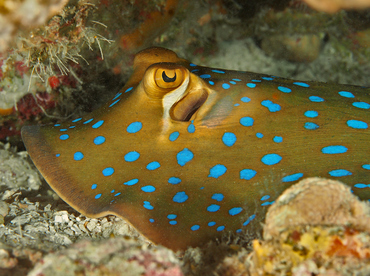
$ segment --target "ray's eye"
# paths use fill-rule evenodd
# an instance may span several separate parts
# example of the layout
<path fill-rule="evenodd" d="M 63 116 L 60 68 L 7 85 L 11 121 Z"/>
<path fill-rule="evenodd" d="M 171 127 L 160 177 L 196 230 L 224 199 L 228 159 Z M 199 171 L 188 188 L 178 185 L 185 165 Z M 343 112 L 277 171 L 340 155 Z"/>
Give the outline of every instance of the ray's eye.
<path fill-rule="evenodd" d="M 184 78 L 183 73 L 180 69 L 165 69 L 161 68 L 156 71 L 155 76 L 155 81 L 157 86 L 161 88 L 175 88 L 179 86 L 182 82 Z"/>

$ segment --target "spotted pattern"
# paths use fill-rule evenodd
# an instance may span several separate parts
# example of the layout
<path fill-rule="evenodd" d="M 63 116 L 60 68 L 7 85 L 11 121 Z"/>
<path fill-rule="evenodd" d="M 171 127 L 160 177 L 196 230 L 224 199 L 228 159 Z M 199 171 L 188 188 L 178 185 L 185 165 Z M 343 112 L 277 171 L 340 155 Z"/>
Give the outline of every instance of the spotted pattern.
<path fill-rule="evenodd" d="M 282 159 L 283 158 L 279 155 L 274 153 L 270 154 L 266 154 L 266 155 L 262 157 L 261 161 L 266 165 L 274 165 L 279 163 Z"/>
<path fill-rule="evenodd" d="M 278 104 L 271 102 L 273 101 L 267 100 L 265 100 L 261 102 L 261 105 L 267 108 L 271 112 L 276 112 L 281 110 L 281 106 Z"/>
<path fill-rule="evenodd" d="M 142 123 L 140 122 L 134 122 L 130 124 L 127 128 L 127 132 L 130 133 L 135 133 L 141 130 L 142 126 Z"/>
<path fill-rule="evenodd" d="M 226 132 L 222 137 L 222 140 L 225 145 L 229 147 L 233 146 L 235 143 L 237 139 L 236 135 L 234 133 L 230 132 Z"/>
<path fill-rule="evenodd" d="M 184 166 L 193 159 L 194 155 L 189 149 L 185 148 L 177 154 L 177 163 L 182 166 Z"/>
<path fill-rule="evenodd" d="M 277 77 L 202 67 L 195 64 L 183 65 L 193 73 L 189 84 L 213 93 L 195 114 L 196 120 L 176 121 L 164 111 L 162 101 L 148 100 L 138 84 L 129 81 L 127 87 L 113 96 L 102 109 L 82 117 L 53 125 L 46 131 L 33 130 L 31 137 L 37 137 L 44 142 L 33 142 L 26 135 L 25 142 L 27 149 L 33 148 L 30 155 L 52 186 L 60 195 L 84 214 L 97 215 L 111 212 L 126 217 L 135 226 L 138 218 L 143 221 L 137 227 L 155 242 L 177 249 L 186 245 L 196 245 L 208 236 L 219 237 L 228 231 L 239 234 L 251 225 L 258 227 L 268 207 L 275 202 L 282 189 L 308 176 L 318 176 L 343 180 L 351 186 L 354 193 L 369 199 L 370 162 L 365 152 L 369 152 L 369 118 L 370 102 L 368 89 L 357 87 L 319 84 L 312 82 L 291 81 Z M 135 105 L 127 105 L 126 99 L 140 92 L 143 96 L 137 97 Z M 176 102 L 179 106 L 187 100 L 183 94 L 184 101 Z"/>
<path fill-rule="evenodd" d="M 216 165 L 211 168 L 208 176 L 211 177 L 216 178 L 216 179 L 220 177 L 221 176 L 226 173 L 227 169 L 224 165 L 218 164 Z"/>

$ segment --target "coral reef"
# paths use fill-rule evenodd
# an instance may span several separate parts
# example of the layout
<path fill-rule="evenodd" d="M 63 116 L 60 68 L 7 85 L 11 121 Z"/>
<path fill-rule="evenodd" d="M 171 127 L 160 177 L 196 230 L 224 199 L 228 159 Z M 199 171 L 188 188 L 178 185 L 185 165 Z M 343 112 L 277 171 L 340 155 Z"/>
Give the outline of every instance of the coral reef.
<path fill-rule="evenodd" d="M 370 7 L 370 1 L 368 0 L 304 0 L 306 3 L 317 10 L 331 13 L 335 13 L 341 9 L 365 9 Z"/>
<path fill-rule="evenodd" d="M 67 249 L 56 252 L 47 255 L 40 260 L 28 275 L 30 276 L 45 275 L 65 276 L 80 275 L 116 275 L 139 276 L 143 275 L 152 276 L 183 276 L 178 260 L 175 256 L 173 252 L 162 247 L 150 248 L 146 246 L 138 246 L 136 242 L 129 238 L 114 238 L 100 242 L 82 241 L 73 245 Z"/>
<path fill-rule="evenodd" d="M 357 197 L 351 194 L 349 187 L 337 181 L 315 178 L 310 178 L 301 181 L 284 192 L 271 207 L 267 213 L 263 236 L 264 241 L 253 241 L 253 251 L 251 257 L 250 275 L 313 275 L 354 275 L 370 275 L 370 207 L 367 203 L 359 201 Z"/>
<path fill-rule="evenodd" d="M 0 1 L 0 48 L 4 49 L 11 45 L 16 48 L 0 54 L 0 139 L 19 145 L 19 138 L 12 138 L 18 134 L 22 124 L 46 123 L 70 116 L 77 116 L 96 107 L 110 93 L 114 94 L 124 83 L 130 71 L 132 54 L 140 48 L 133 47 L 130 53 L 120 45 L 126 34 L 140 33 L 140 28 L 151 23 L 151 14 L 166 12 L 167 1 L 127 0 L 118 1 L 112 0 L 73 1 L 45 25 L 26 33 L 29 27 L 33 28 L 39 19 L 32 13 L 24 19 L 32 19 L 24 26 L 10 18 L 15 13 L 35 11 L 45 13 L 39 18 L 45 21 L 55 11 L 48 8 L 50 3 L 61 10 L 65 1 L 49 1 L 26 0 L 22 1 Z M 173 16 L 164 29 L 155 34 L 147 31 L 145 35 L 145 44 L 137 47 L 156 45 L 170 48 L 197 64 L 240 70 L 245 70 L 304 80 L 328 81 L 369 86 L 369 19 L 361 14 L 342 11 L 334 15 L 325 15 L 311 11 L 299 1 L 227 1 L 234 6 L 225 5 L 226 1 L 207 0 L 203 1 L 180 1 Z M 82 238 L 105 239 L 111 236 L 136 235 L 125 222 L 112 216 L 99 219 L 89 219 L 76 213 L 65 204 L 47 187 L 38 180 L 38 174 L 29 164 L 25 164 L 25 153 L 17 154 L 8 146 L 0 149 L 0 189 L 0 240 L 2 244 L 0 251 L 0 275 L 15 275 L 17 267 L 24 276 L 45 251 L 56 250 L 71 245 Z M 263 274 L 265 264 L 280 265 L 277 253 L 282 252 L 289 257 L 304 253 L 306 247 L 311 250 L 324 244 L 336 244 L 334 252 L 353 252 L 353 263 L 363 267 L 367 260 L 355 257 L 365 253 L 360 244 L 368 239 L 366 232 L 341 226 L 331 228 L 322 226 L 304 227 L 299 225 L 289 228 L 278 225 L 279 231 L 269 241 L 253 242 L 262 262 L 254 265 L 254 269 Z M 190 275 L 239 275 L 248 275 L 250 259 L 244 241 L 241 245 L 221 240 L 206 249 L 190 249 L 185 253 L 183 269 Z M 308 33 L 318 36 L 321 40 L 326 33 L 330 36 L 323 48 L 315 47 L 318 52 L 317 58 L 310 62 L 288 61 L 292 57 L 278 60 L 274 51 L 269 56 L 255 44 L 274 35 L 278 37 L 287 37 L 298 44 Z M 289 258 L 284 270 L 309 275 L 309 270 L 319 272 L 324 270 L 306 255 L 299 257 L 300 263 L 294 266 Z M 332 11 L 344 3 L 354 4 L 358 1 L 330 1 Z M 266 252 L 271 252 L 270 263 L 263 261 Z M 310 241 L 309 237 L 318 237 L 318 244 Z M 348 256 L 335 259 L 340 261 L 347 260 Z M 324 5 L 328 1 L 314 1 Z M 26 9 L 32 2 L 38 4 Z M 45 8 L 37 10 L 44 2 Z M 65 65 L 70 72 L 63 72 Z M 310 49 L 309 43 L 303 49 Z M 41 248 L 34 251 L 29 248 Z M 20 34 L 22 38 L 15 40 Z"/>
<path fill-rule="evenodd" d="M 11 148 L 9 144 L 4 145 L 0 143 L 0 188 L 4 188 L 8 194 L 12 191 L 16 191 L 20 189 L 31 190 L 37 190 L 40 188 L 41 182 L 39 174 L 35 169 L 34 165 L 31 165 L 28 159 L 28 154 L 25 152 L 17 152 L 15 148 Z"/>
<path fill-rule="evenodd" d="M 67 0 L 25 0 L 17 1 L 5 0 L 0 2 L 0 24 L 1 28 L 0 35 L 0 53 L 5 51 L 14 41 L 17 35 L 23 30 L 27 30 L 31 28 L 34 28 L 45 23 L 51 17 L 61 11 L 61 10 L 67 2 Z"/>

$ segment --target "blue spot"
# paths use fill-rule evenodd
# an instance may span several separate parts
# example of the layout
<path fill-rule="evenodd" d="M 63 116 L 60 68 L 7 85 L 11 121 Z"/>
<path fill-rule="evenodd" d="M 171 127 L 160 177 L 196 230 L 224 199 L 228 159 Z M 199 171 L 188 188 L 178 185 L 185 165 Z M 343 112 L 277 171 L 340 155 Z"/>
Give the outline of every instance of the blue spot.
<path fill-rule="evenodd" d="M 91 189 L 96 189 L 97 188 L 97 184 L 93 184 L 91 187 Z"/>
<path fill-rule="evenodd" d="M 209 222 L 208 225 L 208 226 L 212 227 L 212 226 L 216 225 L 216 222 L 212 221 L 213 222 Z"/>
<path fill-rule="evenodd" d="M 283 140 L 284 139 L 280 136 L 274 136 L 273 139 L 273 141 L 277 143 L 281 143 Z"/>
<path fill-rule="evenodd" d="M 224 165 L 218 164 L 216 165 L 210 169 L 210 174 L 207 176 L 210 177 L 217 178 L 221 176 L 225 173 L 227 169 Z"/>
<path fill-rule="evenodd" d="M 79 118 L 72 120 L 72 122 L 77 122 L 81 120 L 83 118 Z"/>
<path fill-rule="evenodd" d="M 226 83 L 223 83 L 222 86 L 222 88 L 227 89 L 231 88 L 230 87 L 230 85 Z"/>
<path fill-rule="evenodd" d="M 199 71 L 199 69 L 195 69 L 191 70 L 192 73 L 195 72 Z"/>
<path fill-rule="evenodd" d="M 177 161 L 179 165 L 183 166 L 187 163 L 193 159 L 194 155 L 189 149 L 185 148 L 177 154 Z"/>
<path fill-rule="evenodd" d="M 149 201 L 144 201 L 143 207 L 149 210 L 153 210 L 154 208 Z"/>
<path fill-rule="evenodd" d="M 279 104 L 276 104 L 269 100 L 265 100 L 261 102 L 261 105 L 268 108 L 270 112 L 276 112 L 281 110 L 281 108 Z"/>
<path fill-rule="evenodd" d="M 212 72 L 224 74 L 226 72 L 219 70 L 212 70 Z"/>
<path fill-rule="evenodd" d="M 310 85 L 306 83 L 300 82 L 294 82 L 292 83 L 298 86 L 305 87 L 309 87 Z"/>
<path fill-rule="evenodd" d="M 365 109 L 370 109 L 370 104 L 369 104 L 365 102 L 354 102 L 352 105 L 358 108 Z"/>
<path fill-rule="evenodd" d="M 69 129 L 60 129 L 61 132 L 67 131 Z"/>
<path fill-rule="evenodd" d="M 254 79 L 251 81 L 256 82 L 261 82 L 261 80 L 254 80 Z"/>
<path fill-rule="evenodd" d="M 233 81 L 228 81 L 232 84 L 235 85 L 237 83 Z"/>
<path fill-rule="evenodd" d="M 177 223 L 177 221 L 173 220 L 169 221 L 169 224 L 172 225 L 176 225 Z"/>
<path fill-rule="evenodd" d="M 91 122 L 92 120 L 93 122 L 93 118 L 92 118 L 88 120 L 83 123 L 83 124 L 87 124 Z"/>
<path fill-rule="evenodd" d="M 200 229 L 200 226 L 198 225 L 193 225 L 191 228 L 192 231 L 195 231 Z"/>
<path fill-rule="evenodd" d="M 270 77 L 262 77 L 262 79 L 266 80 L 271 81 L 274 79 Z"/>
<path fill-rule="evenodd" d="M 277 154 L 268 154 L 264 156 L 263 156 L 261 160 L 264 164 L 269 165 L 274 165 L 278 163 L 282 160 L 282 157 Z"/>
<path fill-rule="evenodd" d="M 303 173 L 297 173 L 295 174 L 289 175 L 282 178 L 282 182 L 289 182 L 296 181 L 302 177 L 303 177 Z"/>
<path fill-rule="evenodd" d="M 133 179 L 131 180 L 130 180 L 124 183 L 124 185 L 126 185 L 131 186 L 136 184 L 136 182 L 137 184 L 139 180 L 137 179 Z"/>
<path fill-rule="evenodd" d="M 141 190 L 148 193 L 154 192 L 156 189 L 155 187 L 151 185 L 149 185 L 141 187 Z"/>
<path fill-rule="evenodd" d="M 234 145 L 237 139 L 235 134 L 230 132 L 226 132 L 226 134 L 225 132 L 222 138 L 222 140 L 225 145 L 230 147 Z"/>
<path fill-rule="evenodd" d="M 247 83 L 246 86 L 250 88 L 255 88 L 256 86 L 256 84 L 252 83 Z"/>
<path fill-rule="evenodd" d="M 240 120 L 240 124 L 244 126 L 247 126 L 248 127 L 253 125 L 254 121 L 254 119 L 250 117 L 242 117 Z"/>
<path fill-rule="evenodd" d="M 182 203 L 186 201 L 188 199 L 188 195 L 183 191 L 181 192 L 175 193 L 177 194 L 173 197 L 173 201 L 178 203 Z"/>
<path fill-rule="evenodd" d="M 160 163 L 156 161 L 154 161 L 150 163 L 145 167 L 149 170 L 154 170 L 160 167 Z"/>
<path fill-rule="evenodd" d="M 140 122 L 134 122 L 130 124 L 127 128 L 127 132 L 130 133 L 135 133 L 141 130 L 142 126 L 142 123 Z"/>
<path fill-rule="evenodd" d="M 112 190 L 111 193 L 114 193 L 115 191 L 116 190 Z"/>
<path fill-rule="evenodd" d="M 211 205 L 207 207 L 207 211 L 211 212 L 215 212 L 219 210 L 220 208 L 220 206 L 215 204 L 211 204 Z"/>
<path fill-rule="evenodd" d="M 219 226 L 219 228 L 218 226 L 216 230 L 219 231 L 223 231 L 225 228 L 225 226 Z"/>
<path fill-rule="evenodd" d="M 322 102 L 325 100 L 323 98 L 316 96 L 310 96 L 309 99 L 310 101 L 315 102 Z"/>
<path fill-rule="evenodd" d="M 170 142 L 171 141 L 175 141 L 179 136 L 179 132 L 178 131 L 174 131 L 176 132 L 171 133 L 169 137 Z"/>
<path fill-rule="evenodd" d="M 124 156 L 124 160 L 127 162 L 132 162 L 137 160 L 140 156 L 140 154 L 138 152 L 134 151 L 128 153 Z"/>
<path fill-rule="evenodd" d="M 234 106 L 238 106 L 241 105 L 237 103 L 235 104 L 234 105 Z"/>
<path fill-rule="evenodd" d="M 347 123 L 348 126 L 352 128 L 359 129 L 367 129 L 368 127 L 367 123 L 362 121 L 356 120 L 348 120 Z"/>
<path fill-rule="evenodd" d="M 238 229 L 237 228 L 236 233 L 241 233 L 242 231 L 242 229 Z"/>
<path fill-rule="evenodd" d="M 247 103 L 251 101 L 251 99 L 247 97 L 243 97 L 242 96 L 241 101 Z"/>
<path fill-rule="evenodd" d="M 193 123 L 191 122 L 187 129 L 188 132 L 190 133 L 194 133 L 195 131 L 195 127 Z"/>
<path fill-rule="evenodd" d="M 309 130 L 314 130 L 319 128 L 319 125 L 316 124 L 312 122 L 306 122 L 304 126 L 304 128 L 308 129 Z"/>
<path fill-rule="evenodd" d="M 203 79 L 211 78 L 211 75 L 207 74 L 204 74 L 199 76 Z"/>
<path fill-rule="evenodd" d="M 331 146 L 328 146 L 321 149 L 322 153 L 327 154 L 338 154 L 347 152 L 348 149 L 346 147 L 339 145 L 335 145 Z"/>
<path fill-rule="evenodd" d="M 122 193 L 117 193 L 113 196 L 118 196 Z"/>
<path fill-rule="evenodd" d="M 168 183 L 175 185 L 180 183 L 181 181 L 181 179 L 176 177 L 171 177 L 168 179 Z"/>
<path fill-rule="evenodd" d="M 357 184 L 355 184 L 354 187 L 362 189 L 362 188 L 366 188 L 370 186 L 365 184 L 359 183 Z"/>
<path fill-rule="evenodd" d="M 339 92 L 338 93 L 338 94 L 344 97 L 349 98 L 354 98 L 355 96 L 350 92 L 345 91 L 341 91 Z"/>
<path fill-rule="evenodd" d="M 255 214 L 251 215 L 243 224 L 243 226 L 245 226 L 249 224 L 256 216 Z"/>
<path fill-rule="evenodd" d="M 111 107 L 113 106 L 121 100 L 119 99 L 116 100 L 112 103 L 108 106 Z"/>
<path fill-rule="evenodd" d="M 271 202 L 265 202 L 260 205 L 262 206 L 266 206 L 271 205 L 275 202 L 273 201 Z"/>
<path fill-rule="evenodd" d="M 278 86 L 278 90 L 285 93 L 290 93 L 292 90 L 289 88 L 281 86 Z"/>
<path fill-rule="evenodd" d="M 94 138 L 94 144 L 99 145 L 103 144 L 105 141 L 106 140 L 104 136 L 96 136 L 98 137 Z"/>
<path fill-rule="evenodd" d="M 309 110 L 304 113 L 305 116 L 310 118 L 314 118 L 318 116 L 318 112 L 317 111 Z"/>
<path fill-rule="evenodd" d="M 339 170 L 333 170 L 329 172 L 330 175 L 335 177 L 339 177 L 352 175 L 352 173 L 350 171 L 342 169 L 337 169 Z"/>
<path fill-rule="evenodd" d="M 59 138 L 62 140 L 66 140 L 70 137 L 69 136 L 68 134 L 62 134 L 62 136 L 61 134 Z"/>
<path fill-rule="evenodd" d="M 101 120 L 99 121 L 93 125 L 92 124 L 92 128 L 96 129 L 100 127 L 104 122 L 104 120 Z"/>
<path fill-rule="evenodd" d="M 259 138 L 263 138 L 264 135 L 261 133 L 256 133 L 256 137 Z"/>
<path fill-rule="evenodd" d="M 68 128 L 72 129 L 76 127 L 75 126 L 71 126 Z"/>
<path fill-rule="evenodd" d="M 153 219 L 151 218 L 148 220 L 152 223 L 156 220 Z M 145 206 L 144 205 L 144 207 L 145 207 Z"/>
<path fill-rule="evenodd" d="M 270 198 L 270 196 L 269 195 L 265 195 L 259 200 L 264 201 Z"/>
<path fill-rule="evenodd" d="M 124 93 L 126 93 L 132 90 L 134 88 L 132 87 L 128 88 L 127 91 L 126 89 Z"/>
<path fill-rule="evenodd" d="M 57 127 L 61 125 L 62 124 L 56 124 L 53 126 Z"/>
<path fill-rule="evenodd" d="M 232 216 L 239 214 L 241 212 L 242 212 L 243 209 L 240 207 L 233 207 L 235 208 L 231 208 L 229 211 L 229 214 Z"/>
<path fill-rule="evenodd" d="M 83 159 L 84 157 L 83 153 L 81 152 L 75 152 L 74 155 L 74 160 L 79 161 Z"/>
<path fill-rule="evenodd" d="M 117 93 L 113 99 L 111 100 L 114 100 L 118 98 L 118 97 L 122 95 L 122 93 Z"/>
<path fill-rule="evenodd" d="M 197 65 L 192 63 L 188 64 L 192 67 L 196 67 Z"/>
<path fill-rule="evenodd" d="M 172 220 L 175 219 L 176 219 L 177 215 L 175 214 L 169 214 L 167 217 L 167 218 Z"/>
<path fill-rule="evenodd" d="M 59 157 L 60 157 L 60 154 L 59 153 L 54 156 Z"/>
<path fill-rule="evenodd" d="M 239 79 L 233 79 L 231 80 L 238 81 L 238 82 L 242 80 Z"/>
<path fill-rule="evenodd" d="M 114 169 L 110 167 L 106 167 L 108 168 L 105 168 L 102 172 L 104 176 L 109 176 L 113 174 L 114 173 Z"/>
<path fill-rule="evenodd" d="M 370 164 L 365 164 L 361 167 L 367 170 L 370 170 Z"/>
<path fill-rule="evenodd" d="M 210 85 L 214 85 L 214 82 L 212 81 L 208 81 Z"/>
<path fill-rule="evenodd" d="M 255 176 L 257 172 L 255 170 L 249 169 L 244 169 L 240 171 L 240 179 L 250 180 L 251 179 Z"/>
<path fill-rule="evenodd" d="M 103 194 L 97 194 L 95 197 L 95 199 L 99 199 L 102 195 Z"/>
<path fill-rule="evenodd" d="M 221 201 L 224 199 L 224 195 L 220 193 L 216 193 L 214 194 L 213 194 L 211 198 L 215 200 L 220 202 Z"/>

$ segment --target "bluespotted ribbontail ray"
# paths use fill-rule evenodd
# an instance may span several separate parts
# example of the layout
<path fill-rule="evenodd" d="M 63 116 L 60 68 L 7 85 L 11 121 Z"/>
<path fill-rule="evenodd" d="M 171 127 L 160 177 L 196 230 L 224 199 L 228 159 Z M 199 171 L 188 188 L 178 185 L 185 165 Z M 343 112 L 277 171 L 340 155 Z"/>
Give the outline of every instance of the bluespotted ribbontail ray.
<path fill-rule="evenodd" d="M 240 232 L 244 229 L 258 231 L 268 206 L 287 188 L 303 177 L 316 176 L 339 179 L 351 186 L 354 193 L 363 199 L 370 199 L 370 136 L 369 132 L 370 88 L 312 82 L 304 82 L 247 72 L 233 71 L 198 66 L 178 57 L 174 52 L 161 48 L 150 48 L 136 54 L 133 74 L 123 89 L 101 108 L 85 116 L 66 122 L 49 126 L 27 126 L 22 129 L 23 140 L 34 163 L 57 194 L 75 209 L 89 217 L 100 217 L 111 213 L 124 218 L 150 240 L 175 250 L 200 245 L 229 231 Z"/>

